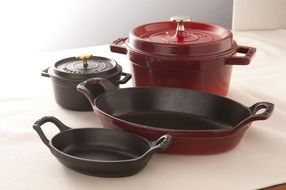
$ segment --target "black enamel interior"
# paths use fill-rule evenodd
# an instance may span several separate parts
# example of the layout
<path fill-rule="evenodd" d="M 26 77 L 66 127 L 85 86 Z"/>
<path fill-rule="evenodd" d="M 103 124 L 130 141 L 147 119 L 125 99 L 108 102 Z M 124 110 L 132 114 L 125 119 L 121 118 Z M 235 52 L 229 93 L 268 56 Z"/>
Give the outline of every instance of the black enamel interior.
<path fill-rule="evenodd" d="M 146 140 L 142 138 L 132 134 L 118 130 L 114 130 L 93 128 L 86 129 L 75 129 L 61 133 L 56 136 L 52 139 L 52 145 L 58 150 L 62 152 L 75 157 L 80 158 L 98 161 L 114 161 L 127 160 L 137 158 L 142 155 L 148 150 L 150 149 L 150 143 Z"/>
<path fill-rule="evenodd" d="M 190 90 L 170 88 L 138 87 L 140 88 L 129 88 L 121 89 L 105 93 L 101 95 L 95 100 L 95 104 L 98 109 L 108 114 L 126 121 L 158 128 L 185 130 L 205 130 L 226 129 L 230 129 L 236 126 L 241 121 L 250 115 L 250 110 L 241 104 L 232 100 L 222 97 L 196 91 Z"/>

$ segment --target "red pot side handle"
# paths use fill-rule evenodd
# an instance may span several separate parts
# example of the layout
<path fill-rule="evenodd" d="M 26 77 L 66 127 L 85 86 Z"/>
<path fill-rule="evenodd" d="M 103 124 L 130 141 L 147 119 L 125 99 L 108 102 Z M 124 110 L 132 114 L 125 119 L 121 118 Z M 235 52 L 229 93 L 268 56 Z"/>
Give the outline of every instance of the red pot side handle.
<path fill-rule="evenodd" d="M 127 52 L 128 52 L 126 47 L 124 46 L 126 41 L 129 38 L 124 37 L 120 37 L 122 38 L 119 38 L 112 42 L 112 45 L 111 43 L 110 48 L 111 52 L 123 54 L 127 54 Z"/>
<path fill-rule="evenodd" d="M 256 48 L 245 46 L 238 46 L 237 50 L 236 50 L 235 54 L 234 54 L 229 57 L 226 58 L 225 63 L 227 65 L 248 65 L 250 62 L 256 51 Z M 240 53 L 245 55 L 244 56 L 240 56 L 236 55 L 236 53 Z"/>

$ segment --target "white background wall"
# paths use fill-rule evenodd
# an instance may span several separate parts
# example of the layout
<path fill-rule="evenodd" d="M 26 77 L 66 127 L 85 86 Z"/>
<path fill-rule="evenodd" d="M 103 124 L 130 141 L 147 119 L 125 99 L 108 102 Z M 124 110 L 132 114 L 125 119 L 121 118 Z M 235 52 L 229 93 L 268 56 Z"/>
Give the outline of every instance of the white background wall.
<path fill-rule="evenodd" d="M 216 24 L 231 28 L 232 0 L 142 0 L 138 1 L 134 0 L 7 0 L 0 2 L 0 23 L 1 25 L 0 34 L 1 51 L 13 50 L 20 49 L 23 51 L 30 50 L 36 51 L 41 50 L 52 50 L 73 48 L 103 44 L 108 44 L 118 37 L 127 36 L 129 30 L 138 25 L 145 23 L 156 21 L 168 20 L 170 16 L 177 15 L 187 15 L 197 21 L 207 22 Z"/>

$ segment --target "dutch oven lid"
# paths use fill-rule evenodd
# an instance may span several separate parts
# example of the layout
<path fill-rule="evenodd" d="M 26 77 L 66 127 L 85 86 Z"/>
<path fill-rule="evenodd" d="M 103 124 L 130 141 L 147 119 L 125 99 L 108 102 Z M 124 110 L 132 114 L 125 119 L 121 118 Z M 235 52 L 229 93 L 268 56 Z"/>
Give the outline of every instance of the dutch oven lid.
<path fill-rule="evenodd" d="M 171 21 L 163 22 L 152 23 L 139 26 L 132 30 L 129 34 L 129 40 L 127 44 L 131 50 L 136 51 L 143 53 L 150 53 L 159 55 L 172 56 L 179 56 L 177 55 L 186 56 L 207 56 L 224 53 L 231 51 L 236 48 L 236 43 L 232 40 L 232 32 L 222 27 L 210 24 L 195 22 L 191 21 L 189 18 L 181 16 L 177 16 L 175 17 L 171 17 Z"/>
<path fill-rule="evenodd" d="M 93 56 L 90 54 L 80 56 L 76 57 L 70 57 L 56 62 L 52 70 L 48 70 L 51 71 L 53 76 L 71 79 L 81 79 L 79 80 L 95 77 L 109 78 L 120 73 L 121 73 L 122 69 L 114 60 L 107 58 L 103 57 Z"/>

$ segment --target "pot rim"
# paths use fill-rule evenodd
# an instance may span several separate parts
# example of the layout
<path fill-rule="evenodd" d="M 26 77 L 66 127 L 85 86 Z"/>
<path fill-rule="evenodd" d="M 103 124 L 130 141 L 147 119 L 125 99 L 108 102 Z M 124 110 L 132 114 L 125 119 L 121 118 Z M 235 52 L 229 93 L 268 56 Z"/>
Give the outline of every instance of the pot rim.
<path fill-rule="evenodd" d="M 97 72 L 86 74 L 78 74 L 66 72 L 64 72 L 58 69 L 56 66 L 58 64 L 64 63 L 76 59 L 76 57 L 68 57 L 60 60 L 56 62 L 50 67 L 49 66 L 48 73 L 49 75 L 56 78 L 65 80 L 70 81 L 81 81 L 85 80 L 89 78 L 99 77 L 108 79 L 121 74 L 122 72 L 122 67 L 114 60 L 106 57 L 98 56 L 92 56 L 93 59 L 99 59 L 106 60 L 113 63 L 114 65 L 114 67 L 112 69 L 96 73 Z"/>
<path fill-rule="evenodd" d="M 194 56 L 178 55 L 169 55 L 159 54 L 142 51 L 130 46 L 128 42 L 130 40 L 128 40 L 126 44 L 126 46 L 129 50 L 130 52 L 141 55 L 146 56 L 146 58 L 153 58 L 163 60 L 167 60 L 186 61 L 201 61 L 213 59 L 224 58 L 232 55 L 235 54 L 238 47 L 237 43 L 233 40 L 233 42 L 232 47 L 228 50 L 220 53 L 205 55 Z M 205 64 L 209 64 L 206 61 Z M 204 64 L 204 62 L 202 63 L 199 64 Z"/>
<path fill-rule="evenodd" d="M 90 76 L 92 77 L 86 76 L 88 77 L 80 79 L 72 78 L 64 77 L 56 74 L 53 70 L 54 69 L 50 67 L 48 71 L 49 76 L 53 78 L 61 80 L 66 81 L 73 83 L 77 83 L 78 85 L 78 83 L 88 79 L 91 78 L 98 77 L 96 76 Z M 101 78 L 105 78 L 109 80 L 117 76 L 120 76 L 122 72 L 122 68 L 121 69 L 114 73 L 105 77 L 99 77 Z M 122 66 L 118 65 L 119 66 L 121 67 Z"/>

